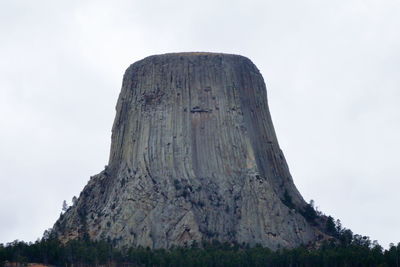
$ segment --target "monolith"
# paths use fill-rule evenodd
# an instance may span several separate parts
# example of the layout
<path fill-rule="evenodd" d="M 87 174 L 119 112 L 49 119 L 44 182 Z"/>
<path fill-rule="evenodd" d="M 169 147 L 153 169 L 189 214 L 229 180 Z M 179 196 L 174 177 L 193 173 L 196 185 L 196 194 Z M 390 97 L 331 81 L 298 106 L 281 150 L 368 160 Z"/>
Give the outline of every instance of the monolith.
<path fill-rule="evenodd" d="M 248 59 L 242 56 L 216 53 L 175 53 L 148 57 L 133 64 L 126 70 L 116 109 L 116 116 L 112 130 L 112 140 L 109 161 L 104 171 L 92 177 L 73 206 L 55 224 L 54 231 L 62 241 L 67 241 L 85 236 L 95 240 L 105 239 L 120 247 L 124 246 L 160 248 L 215 241 L 253 245 L 258 244 L 275 249 L 279 247 L 293 247 L 316 240 L 319 231 L 313 222 L 305 215 L 307 205 L 293 183 L 286 161 L 277 141 L 268 106 L 265 83 L 257 67 Z"/>

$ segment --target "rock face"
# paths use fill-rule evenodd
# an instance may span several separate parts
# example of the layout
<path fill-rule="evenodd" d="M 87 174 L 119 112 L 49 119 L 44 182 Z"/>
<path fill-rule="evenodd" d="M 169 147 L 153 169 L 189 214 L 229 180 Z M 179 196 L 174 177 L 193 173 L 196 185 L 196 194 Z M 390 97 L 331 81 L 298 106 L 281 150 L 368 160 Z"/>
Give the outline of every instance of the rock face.
<path fill-rule="evenodd" d="M 305 219 L 301 211 L 305 209 L 306 204 L 294 185 L 283 154 L 278 144 L 267 102 L 266 88 L 260 72 L 248 58 L 235 55 L 207 53 L 179 53 L 152 56 L 132 64 L 125 73 L 122 88 L 116 108 L 117 112 L 112 131 L 112 142 L 108 166 L 99 174 L 92 177 L 76 202 L 55 224 L 54 229 L 60 239 L 65 241 L 86 235 L 95 240 L 103 239 L 112 241 L 116 246 L 140 246 L 154 248 L 189 245 L 194 242 L 218 240 L 224 242 L 246 243 L 252 245 L 259 244 L 275 249 L 279 247 L 294 247 L 316 239 L 318 229 Z"/>

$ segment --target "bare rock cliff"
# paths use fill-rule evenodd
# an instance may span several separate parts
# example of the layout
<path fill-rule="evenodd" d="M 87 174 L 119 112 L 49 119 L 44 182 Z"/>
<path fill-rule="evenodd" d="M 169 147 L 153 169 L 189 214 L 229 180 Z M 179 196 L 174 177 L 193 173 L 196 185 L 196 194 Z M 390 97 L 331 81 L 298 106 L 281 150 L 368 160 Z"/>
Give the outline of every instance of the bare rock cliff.
<path fill-rule="evenodd" d="M 54 230 L 63 241 L 87 236 L 95 240 L 103 239 L 112 241 L 116 246 L 140 246 L 154 248 L 164 248 L 215 240 L 226 242 L 246 243 L 252 245 L 259 244 L 272 248 L 297 246 L 315 240 L 319 230 L 301 214 L 306 204 L 293 183 L 286 161 L 277 141 L 268 106 L 266 88 L 260 72 L 248 58 L 235 55 L 207 53 L 178 53 L 152 56 L 132 64 L 125 73 L 122 88 L 116 108 L 117 112 L 112 131 L 112 142 L 108 166 L 99 174 L 92 177 L 76 202 L 55 224 Z"/>

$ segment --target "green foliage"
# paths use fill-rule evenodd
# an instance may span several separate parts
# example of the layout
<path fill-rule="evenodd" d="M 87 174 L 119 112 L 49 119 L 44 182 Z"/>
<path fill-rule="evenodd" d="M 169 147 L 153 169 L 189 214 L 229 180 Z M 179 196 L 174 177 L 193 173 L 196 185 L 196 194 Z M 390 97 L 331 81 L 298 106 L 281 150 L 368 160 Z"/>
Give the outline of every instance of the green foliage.
<path fill-rule="evenodd" d="M 292 201 L 292 197 L 289 194 L 287 190 L 285 190 L 284 195 L 284 199 L 282 201 L 285 205 L 291 209 L 295 209 L 295 207 Z"/>
<path fill-rule="evenodd" d="M 338 237 L 338 233 L 339 234 L 334 220 L 333 217 L 329 216 L 326 222 L 325 228 L 326 232 L 332 236 L 337 237 Z"/>
<path fill-rule="evenodd" d="M 221 243 L 217 241 L 211 243 L 203 243 L 200 248 L 197 244 L 184 248 L 173 248 L 169 250 L 162 249 L 152 250 L 143 247 L 117 250 L 110 243 L 103 241 L 97 242 L 86 240 L 73 240 L 64 245 L 55 239 L 43 239 L 34 243 L 26 243 L 18 240 L 4 245 L 0 244 L 0 267 L 5 260 L 20 263 L 35 262 L 60 266 L 96 266 L 100 265 L 107 266 L 161 266 L 244 266 L 328 266 L 398 266 L 400 259 L 400 243 L 396 246 L 392 244 L 389 250 L 384 250 L 375 242 L 371 243 L 368 237 L 356 235 L 351 238 L 351 243 L 326 242 L 318 249 L 303 247 L 291 249 L 283 249 L 275 251 L 259 246 L 251 247 L 235 244 Z M 348 236 L 349 232 L 343 229 L 342 233 Z M 349 241 L 348 237 L 343 239 Z"/>
<path fill-rule="evenodd" d="M 311 204 L 307 204 L 304 209 L 300 211 L 300 212 L 308 222 L 314 223 L 318 216 L 314 208 Z"/>

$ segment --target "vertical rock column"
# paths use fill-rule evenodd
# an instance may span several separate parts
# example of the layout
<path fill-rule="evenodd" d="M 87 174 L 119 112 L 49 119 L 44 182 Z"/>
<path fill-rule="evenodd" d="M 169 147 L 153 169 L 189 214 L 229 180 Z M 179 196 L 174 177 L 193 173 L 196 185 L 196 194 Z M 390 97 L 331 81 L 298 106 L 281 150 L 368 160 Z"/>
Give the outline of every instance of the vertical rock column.
<path fill-rule="evenodd" d="M 126 71 L 117 105 L 117 112 L 112 131 L 112 141 L 108 168 L 90 180 L 75 205 L 56 223 L 55 229 L 62 240 L 75 239 L 87 233 L 91 239 L 108 239 L 118 246 L 147 246 L 153 248 L 166 248 L 205 241 L 213 241 L 247 243 L 251 245 L 260 244 L 271 248 L 292 247 L 314 240 L 317 230 L 299 213 L 306 205 L 294 184 L 284 157 L 277 140 L 268 107 L 265 84 L 259 71 L 249 59 L 235 55 L 207 53 L 175 53 L 148 57 L 131 65 Z"/>

